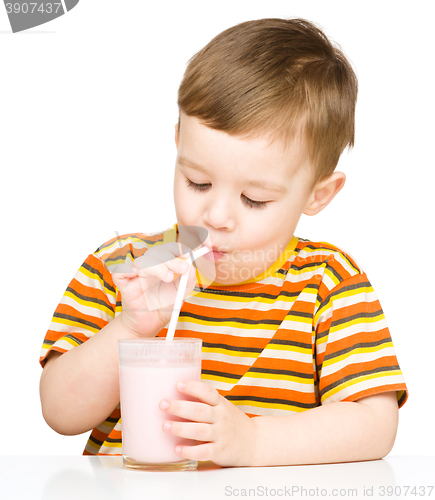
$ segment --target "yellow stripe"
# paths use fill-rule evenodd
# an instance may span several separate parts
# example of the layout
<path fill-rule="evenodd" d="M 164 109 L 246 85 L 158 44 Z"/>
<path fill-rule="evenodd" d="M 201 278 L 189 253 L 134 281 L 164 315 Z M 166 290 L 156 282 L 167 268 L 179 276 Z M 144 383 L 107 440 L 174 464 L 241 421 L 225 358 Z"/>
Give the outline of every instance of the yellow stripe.
<path fill-rule="evenodd" d="M 397 376 L 401 376 L 402 372 L 399 370 L 392 370 L 394 371 L 381 372 L 377 372 L 373 374 L 361 376 L 346 382 L 337 386 L 326 393 L 322 396 L 321 401 L 322 402 L 328 398 L 345 389 L 353 386 L 365 381 L 374 380 L 382 377 Z M 383 385 L 380 382 L 379 386 Z"/>
<path fill-rule="evenodd" d="M 204 319 L 200 319 L 189 317 L 181 317 L 177 320 L 185 325 L 194 324 L 198 324 L 206 326 L 228 326 L 236 329 L 247 330 L 256 330 L 260 329 L 265 330 L 275 330 L 277 329 L 276 325 L 258 323 L 254 325 L 244 324 L 246 323 L 240 323 L 233 321 L 217 321 L 213 319 L 208 320 Z"/>
<path fill-rule="evenodd" d="M 295 322 L 299 324 L 309 324 L 313 323 L 311 317 L 307 318 L 302 317 L 296 314 L 292 315 L 292 311 L 290 311 L 286 316 L 282 326 L 280 328 L 286 329 L 285 326 L 285 321 L 290 321 Z"/>
<path fill-rule="evenodd" d="M 94 450 L 96 453 L 94 454 L 97 454 L 100 449 L 100 446 L 88 439 L 87 443 L 86 444 L 86 451 L 90 452 L 91 454 Z"/>
<path fill-rule="evenodd" d="M 176 242 L 177 234 L 177 223 L 175 223 L 172 227 L 163 233 L 163 243 L 174 242 Z"/>
<path fill-rule="evenodd" d="M 93 273 L 89 271 L 83 267 L 81 267 L 80 270 L 81 273 L 90 279 L 98 281 L 100 283 L 106 294 L 113 296 L 111 297 L 116 297 L 116 293 L 106 287 L 103 279 L 101 279 L 99 275 L 95 273 Z M 87 284 L 89 285 L 84 285 L 87 286 L 94 286 L 91 284 Z"/>
<path fill-rule="evenodd" d="M 334 284 L 336 287 L 341 281 L 341 280 L 337 278 L 333 272 L 329 268 L 325 268 L 324 273 L 324 274 L 328 276 Z"/>
<path fill-rule="evenodd" d="M 140 237 L 130 236 L 123 237 L 121 236 L 113 241 L 110 245 L 103 245 L 98 252 L 94 252 L 94 255 L 104 261 L 104 257 L 106 258 L 110 256 L 114 247 L 115 247 L 119 250 L 121 249 L 119 246 L 119 242 L 121 242 L 121 246 L 124 247 L 131 243 L 137 242 L 144 243 L 144 241 Z"/>
<path fill-rule="evenodd" d="M 317 323 L 319 316 L 329 310 L 333 305 L 334 301 L 349 297 L 356 296 L 360 294 L 366 294 L 375 292 L 372 287 L 363 286 L 365 287 L 360 287 L 356 289 L 346 290 L 334 296 L 332 300 L 329 302 L 328 306 L 317 311 L 314 317 L 314 322 Z M 320 302 L 318 300 L 317 302 L 319 305 L 316 307 L 320 307 Z"/>
<path fill-rule="evenodd" d="M 104 448 L 102 447 L 111 448 L 120 448 L 122 447 L 122 443 L 109 443 L 106 441 L 104 441 L 101 448 Z M 100 448 L 100 453 L 101 451 L 101 449 Z"/>
<path fill-rule="evenodd" d="M 351 356 L 360 354 L 371 353 L 377 352 L 382 350 L 385 348 L 393 347 L 392 342 L 388 342 L 377 346 L 367 347 L 360 347 L 348 352 L 329 359 L 325 361 L 322 366 L 325 367 L 329 366 L 344 360 Z"/>
<path fill-rule="evenodd" d="M 363 324 L 368 323 L 375 324 L 385 319 L 384 313 L 380 313 L 380 314 L 374 317 L 362 317 L 336 325 L 330 328 L 330 336 L 334 331 L 334 333 L 358 324 Z"/>
<path fill-rule="evenodd" d="M 61 318 L 53 317 L 52 320 L 53 323 L 58 323 L 63 325 L 67 325 L 79 327 L 81 329 L 88 329 L 96 333 L 97 332 L 101 330 L 99 328 L 95 328 L 88 325 L 84 325 L 76 321 L 69 320 L 64 318 Z M 67 340 L 69 339 L 64 339 Z"/>
<path fill-rule="evenodd" d="M 321 248 L 311 249 L 306 247 L 303 249 L 307 254 L 311 254 L 309 258 L 313 258 L 313 254 L 322 257 L 326 257 L 321 252 L 339 255 L 343 260 L 347 262 L 349 266 L 354 270 L 356 274 L 360 274 L 360 269 L 356 268 L 339 248 L 335 247 L 335 249 Z M 320 241 L 319 244 L 321 245 L 330 246 L 332 247 L 335 246 L 327 242 Z"/>
<path fill-rule="evenodd" d="M 202 373 L 201 375 L 201 379 L 207 379 L 207 380 L 223 382 L 233 385 L 239 380 L 235 379 L 222 376 L 206 374 Z"/>
<path fill-rule="evenodd" d="M 277 297 L 269 299 L 262 297 L 239 297 L 219 295 L 212 291 L 208 292 L 207 289 L 203 289 L 201 292 L 195 293 L 195 297 L 203 299 L 207 299 L 218 300 L 224 302 L 232 303 L 236 302 L 238 304 L 246 303 L 265 304 L 276 304 L 277 300 Z M 293 303 L 294 303 L 295 299 L 291 297 L 281 296 L 279 298 L 279 302 L 283 304 L 282 309 L 289 310 Z M 199 272 L 197 270 L 197 275 Z"/>
<path fill-rule="evenodd" d="M 268 380 L 268 379 L 273 380 L 285 380 L 293 382 L 311 385 L 312 383 L 312 379 L 305 379 L 301 377 L 283 374 L 263 373 L 247 371 L 244 377 Z"/>
<path fill-rule="evenodd" d="M 99 311 L 101 311 L 105 313 L 109 316 L 113 318 L 114 318 L 114 313 L 110 306 L 106 305 L 102 306 L 101 304 L 81 299 L 72 293 L 68 291 L 66 291 L 63 295 L 72 299 L 82 305 L 86 307 L 89 307 Z M 102 309 L 104 306 L 104 310 Z"/>
<path fill-rule="evenodd" d="M 105 263 L 107 264 L 106 265 L 114 266 L 120 264 L 124 264 L 127 259 L 132 262 L 133 262 L 134 259 L 132 257 L 130 253 L 129 253 L 125 256 L 119 256 L 119 257 L 115 259 L 111 259 L 110 264 Z"/>
<path fill-rule="evenodd" d="M 303 354 L 311 354 L 312 351 L 311 348 L 306 348 L 294 346 L 285 345 L 281 344 L 268 344 L 265 348 L 263 352 L 269 350 L 273 350 L 291 352 Z"/>
<path fill-rule="evenodd" d="M 203 352 L 218 353 L 232 356 L 237 357 L 247 357 L 257 359 L 260 353 L 254 352 L 256 353 L 251 353 L 240 351 L 236 351 L 218 348 L 211 348 L 203 347 L 202 350 Z"/>

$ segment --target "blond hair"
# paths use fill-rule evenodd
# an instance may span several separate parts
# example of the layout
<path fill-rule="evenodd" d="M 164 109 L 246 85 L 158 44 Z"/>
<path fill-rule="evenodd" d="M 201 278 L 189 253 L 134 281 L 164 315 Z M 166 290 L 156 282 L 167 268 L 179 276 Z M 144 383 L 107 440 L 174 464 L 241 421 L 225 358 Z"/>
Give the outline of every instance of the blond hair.
<path fill-rule="evenodd" d="M 281 140 L 285 148 L 298 135 L 302 138 L 314 169 L 313 185 L 327 177 L 333 172 L 344 149 L 354 145 L 354 119 L 358 85 L 356 76 L 350 64 L 340 49 L 332 44 L 321 30 L 312 23 L 303 19 L 262 19 L 242 23 L 223 31 L 190 59 L 178 92 L 178 109 L 186 114 L 197 118 L 208 127 L 246 138 L 269 135 L 273 141 Z"/>

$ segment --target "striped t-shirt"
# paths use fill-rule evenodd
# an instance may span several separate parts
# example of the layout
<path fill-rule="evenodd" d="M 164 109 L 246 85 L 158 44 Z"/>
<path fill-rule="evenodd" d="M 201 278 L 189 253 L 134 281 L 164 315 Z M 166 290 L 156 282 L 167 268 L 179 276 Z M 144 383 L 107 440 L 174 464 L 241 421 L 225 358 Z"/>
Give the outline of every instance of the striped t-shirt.
<path fill-rule="evenodd" d="M 246 282 L 225 286 L 213 283 L 205 288 L 200 285 L 200 275 L 193 294 L 187 297 L 181 309 L 175 336 L 202 338 L 203 345 L 202 378 L 249 416 L 268 415 L 284 416 L 292 412 L 302 412 L 331 402 L 352 401 L 379 393 L 396 391 L 399 409 L 406 402 L 408 393 L 380 303 L 366 275 L 351 256 L 333 245 L 323 242 L 314 242 L 294 236 L 278 260 L 262 274 Z M 111 277 L 110 268 L 129 259 L 136 259 L 153 246 L 177 240 L 178 224 L 158 234 L 129 234 L 111 239 L 89 255 L 72 280 L 55 312 L 43 343 L 40 362 L 44 366 L 48 353 L 53 350 L 63 353 L 83 343 L 105 326 L 122 311 L 121 296 Z M 107 419 L 91 432 L 83 454 L 113 455 L 122 453 L 121 415 L 119 404 Z M 165 326 L 158 335 L 165 336 L 168 330 Z"/>

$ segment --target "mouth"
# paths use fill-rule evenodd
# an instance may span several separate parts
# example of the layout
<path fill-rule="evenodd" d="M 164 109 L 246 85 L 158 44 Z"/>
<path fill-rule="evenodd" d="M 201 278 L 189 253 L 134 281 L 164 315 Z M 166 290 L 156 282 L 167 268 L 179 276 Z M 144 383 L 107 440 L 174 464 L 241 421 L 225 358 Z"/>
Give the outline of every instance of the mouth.
<path fill-rule="evenodd" d="M 209 261 L 217 261 L 221 259 L 225 256 L 226 252 L 224 252 L 220 251 L 217 247 L 210 247 L 212 248 L 207 247 L 210 251 L 204 255 L 203 254 L 203 258 Z"/>

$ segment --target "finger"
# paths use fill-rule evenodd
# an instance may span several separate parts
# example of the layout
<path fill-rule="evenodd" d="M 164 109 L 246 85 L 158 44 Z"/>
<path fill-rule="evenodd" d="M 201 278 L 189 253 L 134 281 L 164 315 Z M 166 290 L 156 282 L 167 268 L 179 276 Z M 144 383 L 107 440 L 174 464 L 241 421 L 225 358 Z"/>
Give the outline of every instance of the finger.
<path fill-rule="evenodd" d="M 176 446 L 175 453 L 180 456 L 191 460 L 204 461 L 212 460 L 213 454 L 213 443 L 204 443 L 193 446 Z"/>
<path fill-rule="evenodd" d="M 129 279 L 137 275 L 138 270 L 134 267 L 130 266 L 120 265 L 114 268 L 111 273 L 113 278 L 120 280 L 124 279 L 129 278 Z"/>
<path fill-rule="evenodd" d="M 162 400 L 159 406 L 160 410 L 171 415 L 172 415 L 195 422 L 208 423 L 214 423 L 215 417 L 213 407 L 200 402 L 177 400 Z"/>
<path fill-rule="evenodd" d="M 164 422 L 163 427 L 164 432 L 183 438 L 190 439 L 198 441 L 205 442 L 213 441 L 214 437 L 214 427 L 210 424 L 189 422 L 185 422 L 173 421 L 168 420 Z"/>
<path fill-rule="evenodd" d="M 196 398 L 202 402 L 207 404 L 213 406 L 219 405 L 222 399 L 217 390 L 210 385 L 204 382 L 200 381 L 181 381 L 177 383 L 177 390 L 182 393 L 190 396 Z"/>
<path fill-rule="evenodd" d="M 190 272 L 189 277 L 187 283 L 186 290 L 193 290 L 197 282 L 197 271 L 195 267 L 193 266 L 190 267 Z"/>
<path fill-rule="evenodd" d="M 187 247 L 178 243 L 171 242 L 156 246 L 146 251 L 145 254 L 135 260 L 135 263 L 139 269 L 143 269 L 171 261 L 178 257 L 188 258 L 193 252 Z"/>
<path fill-rule="evenodd" d="M 182 274 L 188 271 L 190 267 L 188 262 L 178 258 L 173 258 L 165 262 L 160 262 L 154 259 L 147 261 L 145 266 L 140 260 L 142 257 L 135 261 L 135 265 L 139 270 L 139 276 L 143 277 L 150 276 L 154 276 L 163 281 L 172 281 L 174 278 L 174 274 Z"/>
<path fill-rule="evenodd" d="M 138 275 L 141 278 L 147 278 L 151 276 L 156 278 L 161 281 L 169 282 L 173 281 L 174 277 L 174 273 L 169 269 L 166 264 L 161 263 L 156 265 L 145 268 L 139 268 Z"/>
<path fill-rule="evenodd" d="M 186 288 L 184 294 L 183 299 L 184 301 L 187 297 L 192 291 L 194 289 L 197 282 L 196 269 L 192 266 L 190 266 L 189 275 L 187 281 Z M 181 274 L 174 274 L 174 281 L 176 281 L 175 285 L 177 290 L 177 292 L 181 283 Z"/>
<path fill-rule="evenodd" d="M 174 272 L 174 273 L 183 274 L 189 270 L 190 268 L 190 264 L 184 260 L 183 260 L 179 258 L 176 258 L 166 263 L 168 269 Z"/>
<path fill-rule="evenodd" d="M 181 243 L 177 242 L 168 242 L 154 248 L 158 249 L 159 255 L 164 256 L 167 254 L 171 254 L 176 257 L 187 257 L 192 254 L 192 249 L 185 245 Z"/>

